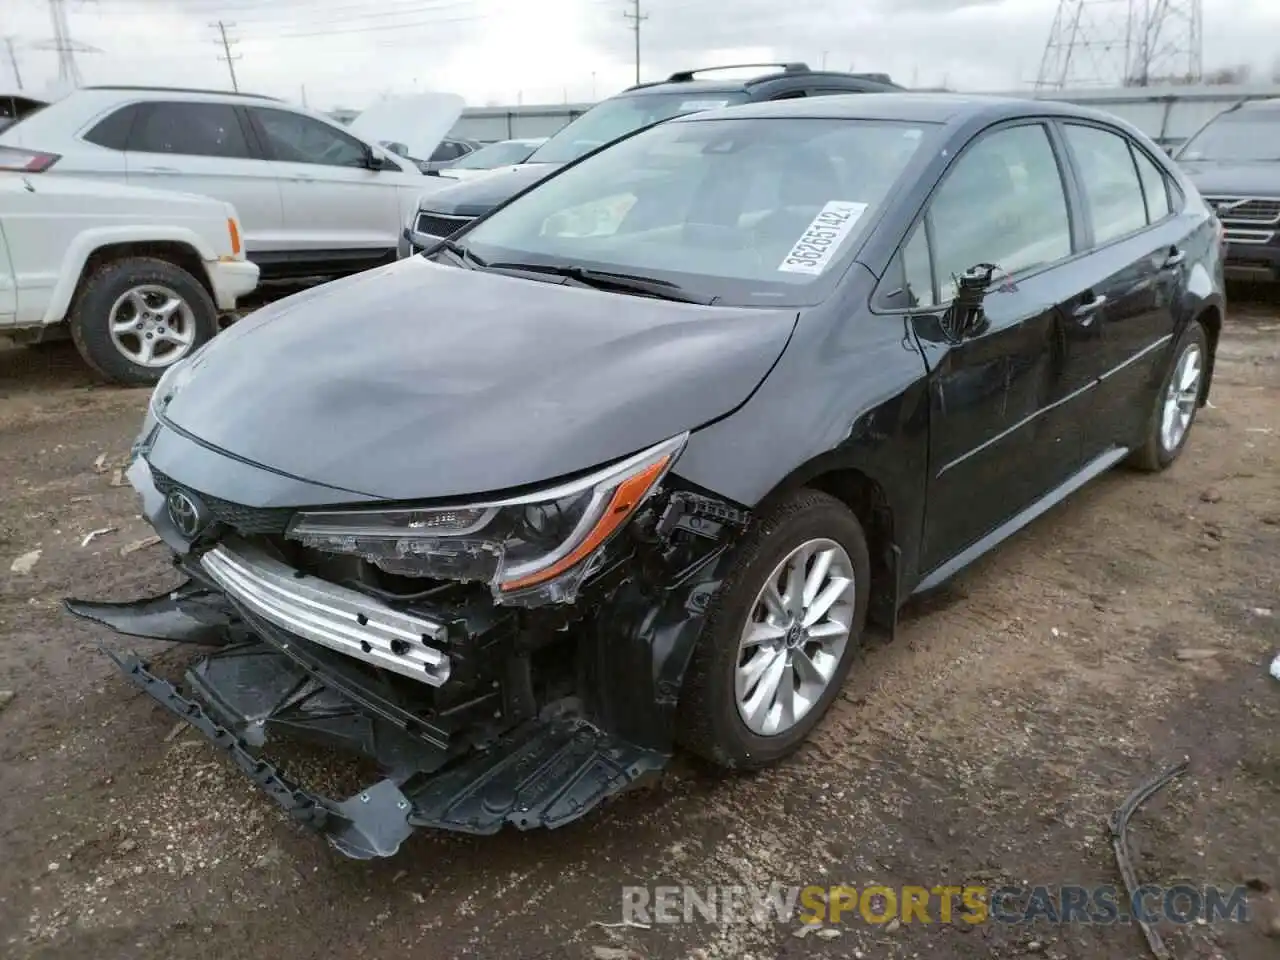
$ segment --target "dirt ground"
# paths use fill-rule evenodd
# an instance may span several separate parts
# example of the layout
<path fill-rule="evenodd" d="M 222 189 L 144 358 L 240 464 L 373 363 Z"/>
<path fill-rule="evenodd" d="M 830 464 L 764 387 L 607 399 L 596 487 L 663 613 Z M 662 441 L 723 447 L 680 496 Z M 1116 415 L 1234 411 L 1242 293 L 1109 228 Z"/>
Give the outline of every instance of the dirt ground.
<path fill-rule="evenodd" d="M 1280 771 L 1280 684 L 1266 673 L 1280 640 L 1280 312 L 1257 295 L 1236 304 L 1222 341 L 1214 391 L 1181 461 L 1160 477 L 1114 471 L 1023 532 L 927 602 L 909 607 L 895 643 L 872 642 L 813 742 L 785 766 L 754 776 L 721 777 L 681 757 L 662 778 L 564 830 L 472 838 L 418 834 L 390 861 L 349 862 L 288 821 L 207 744 L 118 677 L 94 645 L 99 633 L 59 612 L 64 595 L 127 599 L 171 584 L 161 547 L 124 550 L 149 534 L 117 472 L 139 420 L 146 393 L 94 385 L 70 349 L 0 349 L 0 685 L 14 695 L 0 709 L 0 955 L 16 958 L 380 957 L 611 958 L 985 957 L 1138 958 L 1147 952 L 1136 926 L 846 924 L 822 936 L 796 937 L 797 923 L 618 926 L 623 884 L 964 884 L 1119 884 L 1106 819 L 1133 787 L 1186 754 L 1191 770 L 1142 809 L 1131 824 L 1143 882 L 1249 885 L 1248 921 L 1164 927 L 1176 958 L 1280 957 Z M 327 758 L 281 747 L 278 756 L 306 782 L 333 776 Z M 193 652 L 144 642 L 136 648 L 173 677 Z"/>

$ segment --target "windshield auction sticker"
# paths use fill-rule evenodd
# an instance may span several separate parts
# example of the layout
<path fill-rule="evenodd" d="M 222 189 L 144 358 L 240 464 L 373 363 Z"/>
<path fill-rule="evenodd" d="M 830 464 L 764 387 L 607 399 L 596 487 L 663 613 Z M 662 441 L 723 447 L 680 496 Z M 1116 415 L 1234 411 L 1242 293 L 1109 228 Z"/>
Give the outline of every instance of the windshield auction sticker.
<path fill-rule="evenodd" d="M 778 267 L 778 271 L 816 275 L 821 274 L 842 242 L 849 234 L 867 208 L 868 204 L 848 201 L 828 201 L 816 216 Z"/>

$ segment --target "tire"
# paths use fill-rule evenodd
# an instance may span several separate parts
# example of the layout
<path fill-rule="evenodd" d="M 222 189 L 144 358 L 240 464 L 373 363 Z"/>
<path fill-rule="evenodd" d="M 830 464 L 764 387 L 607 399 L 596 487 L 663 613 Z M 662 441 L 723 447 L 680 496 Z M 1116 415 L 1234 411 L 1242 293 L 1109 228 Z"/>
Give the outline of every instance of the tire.
<path fill-rule="evenodd" d="M 755 520 L 738 546 L 736 558 L 710 606 L 702 633 L 685 677 L 678 708 L 677 739 L 686 749 L 729 769 L 754 769 L 770 765 L 796 750 L 839 693 L 861 638 L 867 615 L 870 581 L 870 563 L 865 535 L 855 515 L 842 502 L 820 491 L 801 489 Z M 849 566 L 853 581 L 851 602 L 847 590 L 831 609 L 848 619 L 849 633 L 839 654 L 821 658 L 832 669 L 821 693 L 793 724 L 779 731 L 752 729 L 739 706 L 737 680 L 743 656 L 740 645 L 748 620 L 758 617 L 757 599 L 770 577 L 792 552 L 810 541 L 826 541 L 839 547 L 844 556 L 831 563 L 831 571 Z M 755 647 L 749 658 L 778 656 L 777 645 L 795 645 L 798 640 L 789 633 L 780 640 L 772 639 Z M 802 641 L 782 655 L 815 652 L 810 663 L 818 661 L 815 647 Z M 795 677 L 786 666 L 778 690 L 795 689 Z M 747 704 L 762 691 L 759 685 L 746 685 Z M 770 632 L 782 632 L 774 625 L 765 623 Z"/>
<path fill-rule="evenodd" d="M 1178 339 L 1168 368 L 1152 401 L 1152 407 L 1141 446 L 1129 457 L 1129 465 L 1146 473 L 1163 471 L 1178 457 L 1185 446 L 1196 418 L 1208 356 L 1208 341 L 1203 325 L 1198 321 L 1192 321 Z M 1165 428 L 1166 406 L 1169 401 L 1175 375 L 1185 380 L 1186 369 L 1182 363 L 1191 351 L 1198 351 L 1198 372 L 1180 407 L 1188 417 L 1172 439 Z"/>
<path fill-rule="evenodd" d="M 168 367 L 181 358 L 189 355 L 217 333 L 217 314 L 213 300 L 202 284 L 186 270 L 170 262 L 150 257 L 133 257 L 104 264 L 85 280 L 70 310 L 69 327 L 75 346 L 88 365 L 106 379 L 129 385 L 153 385 Z M 130 330 L 113 337 L 112 325 L 130 320 L 135 315 L 144 326 L 142 331 Z M 186 342 L 181 344 L 170 338 L 180 331 Z M 167 309 L 167 321 L 152 320 Z M 147 343 L 152 351 L 150 362 L 146 362 Z"/>

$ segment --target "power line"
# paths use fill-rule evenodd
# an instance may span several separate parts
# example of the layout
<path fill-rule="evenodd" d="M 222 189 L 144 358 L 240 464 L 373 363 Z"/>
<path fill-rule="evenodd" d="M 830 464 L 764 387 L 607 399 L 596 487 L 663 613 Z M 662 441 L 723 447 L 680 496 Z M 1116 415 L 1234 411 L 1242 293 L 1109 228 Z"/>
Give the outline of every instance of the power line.
<path fill-rule="evenodd" d="M 17 88 L 20 92 L 24 89 L 15 47 L 16 36 L 7 36 L 3 38 L 7 50 L 7 54 L 16 82 Z"/>
<path fill-rule="evenodd" d="M 634 33 L 634 49 L 635 83 L 640 84 L 641 40 L 641 23 L 649 18 L 647 14 L 643 15 L 640 12 L 640 0 L 632 0 L 632 12 L 623 12 L 623 17 L 631 22 L 631 28 Z"/>
<path fill-rule="evenodd" d="M 72 38 L 63 0 L 48 0 L 53 38 L 31 45 L 35 48 L 57 51 L 59 67 L 58 79 L 60 83 L 77 87 L 84 82 L 74 55 L 78 52 L 89 53 L 101 52 L 99 49 L 79 42 Z"/>
<path fill-rule="evenodd" d="M 220 36 L 220 42 L 226 55 L 216 59 L 227 62 L 231 81 L 234 92 L 239 92 L 238 82 L 233 61 L 243 58 L 240 54 L 232 55 L 230 46 L 238 40 L 229 39 L 227 35 L 227 27 L 234 27 L 235 23 L 225 23 L 220 20 L 209 25 L 218 29 Z"/>

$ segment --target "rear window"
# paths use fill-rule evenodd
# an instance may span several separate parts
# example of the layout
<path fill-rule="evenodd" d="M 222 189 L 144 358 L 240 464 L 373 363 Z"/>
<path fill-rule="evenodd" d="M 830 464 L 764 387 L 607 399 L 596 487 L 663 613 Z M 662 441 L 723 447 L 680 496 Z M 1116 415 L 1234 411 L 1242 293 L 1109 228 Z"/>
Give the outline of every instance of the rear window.
<path fill-rule="evenodd" d="M 807 288 L 825 276 L 838 276 L 856 246 L 856 239 L 926 138 L 928 125 L 886 121 L 804 118 L 742 119 L 666 123 L 627 139 L 552 178 L 500 210 L 459 238 L 485 260 L 581 266 L 666 280 L 720 302 L 793 304 L 813 301 Z"/>
<path fill-rule="evenodd" d="M 127 149 L 129 137 L 138 111 L 139 104 L 132 104 L 116 110 L 100 121 L 84 134 L 83 139 L 91 143 L 108 148 L 122 151 Z"/>
<path fill-rule="evenodd" d="M 595 148 L 624 136 L 641 127 L 676 116 L 708 110 L 745 102 L 749 99 L 744 91 L 731 91 L 708 93 L 691 92 L 622 96 L 603 101 L 561 129 L 528 158 L 529 163 L 567 163 L 577 159 Z"/>

